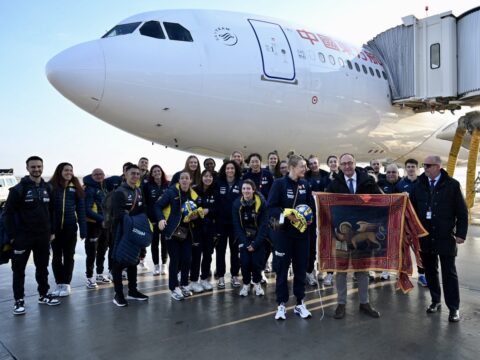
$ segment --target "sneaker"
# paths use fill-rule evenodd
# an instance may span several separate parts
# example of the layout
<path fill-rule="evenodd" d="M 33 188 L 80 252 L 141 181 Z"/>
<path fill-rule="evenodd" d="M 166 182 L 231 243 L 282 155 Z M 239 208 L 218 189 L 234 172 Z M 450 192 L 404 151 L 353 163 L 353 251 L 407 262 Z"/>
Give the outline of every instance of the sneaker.
<path fill-rule="evenodd" d="M 329 273 L 327 273 L 327 274 L 323 281 L 324 286 L 332 286 L 333 282 L 333 274 Z"/>
<path fill-rule="evenodd" d="M 183 300 L 184 300 L 184 296 L 180 288 L 178 287 L 177 287 L 172 291 L 171 292 L 171 298 L 178 301 Z"/>
<path fill-rule="evenodd" d="M 275 320 L 286 320 L 286 309 L 284 303 L 282 303 L 277 307 L 277 311 L 275 316 Z"/>
<path fill-rule="evenodd" d="M 87 278 L 86 281 L 86 285 L 87 289 L 96 289 L 98 285 L 97 284 L 94 277 L 90 277 L 92 278 Z"/>
<path fill-rule="evenodd" d="M 266 271 L 262 271 L 261 274 L 261 284 L 267 284 L 268 282 L 268 280 L 265 274 Z"/>
<path fill-rule="evenodd" d="M 181 286 L 181 291 L 184 297 L 188 297 L 193 295 L 191 287 L 188 285 L 186 286 Z"/>
<path fill-rule="evenodd" d="M 60 294 L 63 288 L 63 284 L 57 284 L 55 289 L 52 293 L 52 295 L 56 297 L 60 296 Z"/>
<path fill-rule="evenodd" d="M 369 281 L 373 282 L 375 280 L 376 274 L 374 271 L 369 271 Z"/>
<path fill-rule="evenodd" d="M 420 274 L 418 278 L 418 284 L 422 286 L 423 287 L 427 287 L 428 285 L 426 278 L 424 274 Z"/>
<path fill-rule="evenodd" d="M 390 273 L 386 271 L 383 271 L 380 276 L 380 280 L 389 280 L 390 278 Z"/>
<path fill-rule="evenodd" d="M 103 274 L 97 274 L 96 277 L 96 281 L 97 283 L 106 284 L 110 284 L 112 282 L 108 276 Z"/>
<path fill-rule="evenodd" d="M 195 293 L 202 293 L 204 290 L 203 286 L 199 283 L 201 282 L 195 281 L 197 282 L 192 282 L 190 286 L 192 291 Z"/>
<path fill-rule="evenodd" d="M 39 297 L 38 302 L 40 304 L 45 304 L 51 306 L 59 305 L 60 303 L 60 301 L 51 294 L 47 294 Z"/>
<path fill-rule="evenodd" d="M 153 276 L 159 276 L 161 272 L 160 269 L 160 265 L 158 264 L 156 264 L 154 265 Z"/>
<path fill-rule="evenodd" d="M 168 267 L 167 269 L 167 264 L 163 264 L 162 263 L 161 268 L 160 274 L 162 275 L 166 275 L 167 273 Z"/>
<path fill-rule="evenodd" d="M 307 284 L 311 286 L 315 286 L 318 285 L 317 279 L 316 278 L 314 272 L 310 273 L 306 273 L 306 280 Z"/>
<path fill-rule="evenodd" d="M 237 276 L 232 276 L 232 278 L 231 282 L 233 287 L 240 287 L 241 285 L 240 281 L 239 281 Z"/>
<path fill-rule="evenodd" d="M 224 277 L 220 277 L 218 280 L 217 287 L 219 289 L 225 289 L 225 282 Z"/>
<path fill-rule="evenodd" d="M 206 280 L 200 280 L 200 284 L 206 292 L 207 291 L 212 291 L 213 289 L 213 287 L 208 280 L 204 279 Z"/>
<path fill-rule="evenodd" d="M 250 284 L 244 284 L 242 287 L 242 288 L 239 293 L 240 296 L 244 297 L 248 296 L 250 289 Z"/>
<path fill-rule="evenodd" d="M 139 273 L 143 272 L 147 272 L 149 269 L 147 265 L 146 266 L 145 261 L 146 260 L 142 259 L 137 266 L 137 269 Z"/>
<path fill-rule="evenodd" d="M 69 284 L 62 284 L 62 288 L 58 296 L 61 297 L 66 297 L 70 295 L 71 293 L 71 285 Z"/>
<path fill-rule="evenodd" d="M 22 315 L 26 313 L 26 311 L 23 299 L 18 299 L 20 300 L 15 301 L 13 312 L 14 315 Z"/>
<path fill-rule="evenodd" d="M 128 306 L 128 303 L 125 298 L 123 294 L 119 295 L 120 294 L 115 294 L 113 301 L 114 304 L 120 307 L 123 307 Z"/>
<path fill-rule="evenodd" d="M 127 299 L 129 299 L 141 301 L 146 301 L 150 298 L 148 296 L 142 293 L 137 290 L 136 290 L 132 292 L 130 291 L 128 292 Z"/>
<path fill-rule="evenodd" d="M 300 316 L 301 318 L 306 319 L 311 317 L 312 316 L 310 311 L 308 311 L 303 301 L 302 302 L 300 305 L 296 305 L 294 309 L 294 313 Z"/>
<path fill-rule="evenodd" d="M 264 296 L 265 294 L 263 289 L 260 283 L 256 283 L 254 287 L 255 288 L 255 292 L 256 296 Z"/>

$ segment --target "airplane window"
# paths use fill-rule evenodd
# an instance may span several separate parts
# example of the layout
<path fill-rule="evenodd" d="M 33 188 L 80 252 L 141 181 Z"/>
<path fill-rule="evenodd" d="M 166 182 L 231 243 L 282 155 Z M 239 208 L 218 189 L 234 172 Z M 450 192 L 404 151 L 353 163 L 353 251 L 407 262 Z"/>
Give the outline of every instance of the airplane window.
<path fill-rule="evenodd" d="M 350 60 L 347 60 L 347 64 L 349 68 L 349 69 L 353 69 L 353 68 L 352 64 Z"/>
<path fill-rule="evenodd" d="M 378 69 L 376 69 L 376 73 L 378 78 L 381 78 L 381 75 Z"/>
<path fill-rule="evenodd" d="M 338 60 L 338 62 L 342 68 L 343 67 L 345 66 L 343 59 L 339 57 Z"/>
<path fill-rule="evenodd" d="M 177 23 L 163 22 L 164 26 L 170 40 L 193 42 L 193 39 L 189 31 L 181 25 Z"/>
<path fill-rule="evenodd" d="M 385 72 L 386 71 L 382 71 L 383 78 L 386 80 L 387 80 L 387 76 Z"/>
<path fill-rule="evenodd" d="M 142 23 L 140 22 L 134 22 L 136 23 L 121 24 L 117 25 L 114 27 L 104 35 L 101 37 L 104 38 L 111 37 L 133 33 L 137 27 Z"/>
<path fill-rule="evenodd" d="M 321 52 L 319 52 L 318 55 L 321 62 L 324 63 L 325 61 L 325 57 L 323 53 Z"/>
<path fill-rule="evenodd" d="M 373 76 L 374 78 L 375 75 L 373 70 L 370 66 L 369 69 L 371 76 Z"/>
<path fill-rule="evenodd" d="M 163 31 L 159 22 L 157 21 L 148 21 L 143 24 L 139 30 L 142 35 L 151 37 L 159 39 L 165 39 L 165 35 Z"/>
<path fill-rule="evenodd" d="M 329 55 L 329 59 L 331 64 L 334 65 L 335 65 L 335 60 L 333 56 L 331 55 Z"/>
<path fill-rule="evenodd" d="M 368 73 L 367 69 L 365 65 L 362 65 L 363 72 L 366 74 Z"/>
<path fill-rule="evenodd" d="M 355 62 L 355 67 L 358 72 L 360 72 L 360 67 L 357 62 L 356 64 Z"/>

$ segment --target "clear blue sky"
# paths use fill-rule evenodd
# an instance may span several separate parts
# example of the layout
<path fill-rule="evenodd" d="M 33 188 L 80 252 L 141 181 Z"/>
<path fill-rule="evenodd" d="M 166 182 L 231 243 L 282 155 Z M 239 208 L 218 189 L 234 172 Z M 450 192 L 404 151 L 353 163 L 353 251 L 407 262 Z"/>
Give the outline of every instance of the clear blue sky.
<path fill-rule="evenodd" d="M 151 164 L 159 162 L 169 174 L 181 169 L 188 154 L 155 145 L 106 124 L 80 109 L 61 96 L 48 82 L 45 75 L 45 65 L 50 58 L 61 51 L 78 43 L 98 38 L 122 19 L 144 11 L 178 8 L 201 8 L 239 11 L 271 16 L 291 21 L 359 45 L 381 32 L 401 23 L 401 17 L 412 14 L 421 17 L 425 16 L 424 6 L 429 4 L 429 15 L 449 10 L 458 15 L 478 5 L 478 1 L 428 1 L 408 0 L 386 1 L 370 0 L 365 2 L 342 0 L 329 1 L 311 0 L 283 1 L 264 0 L 220 1 L 215 0 L 201 1 L 150 1 L 114 0 L 52 1 L 48 0 L 8 1 L 0 1 L 0 42 L 2 49 L 0 57 L 1 80 L 0 84 L 0 168 L 13 167 L 17 175 L 25 174 L 25 159 L 32 154 L 43 156 L 45 163 L 45 175 L 51 174 L 58 162 L 67 161 L 72 162 L 76 174 L 87 174 L 95 167 L 101 167 L 109 174 L 118 174 L 124 161 L 136 161 L 142 156 L 149 156 Z"/>

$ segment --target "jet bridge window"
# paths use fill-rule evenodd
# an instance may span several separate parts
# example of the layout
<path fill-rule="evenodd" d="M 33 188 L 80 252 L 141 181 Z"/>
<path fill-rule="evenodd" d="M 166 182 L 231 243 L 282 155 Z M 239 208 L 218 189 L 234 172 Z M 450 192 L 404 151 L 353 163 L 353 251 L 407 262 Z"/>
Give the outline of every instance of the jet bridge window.
<path fill-rule="evenodd" d="M 139 30 L 142 35 L 147 36 L 154 38 L 160 39 L 164 39 L 166 38 L 164 33 L 161 27 L 160 22 L 156 21 L 148 21 L 143 24 Z"/>
<path fill-rule="evenodd" d="M 177 23 L 163 22 L 164 26 L 170 40 L 193 42 L 193 39 L 189 31 L 181 25 Z"/>
<path fill-rule="evenodd" d="M 136 29 L 141 23 L 142 22 L 133 22 L 135 23 L 121 24 L 117 25 L 114 27 L 104 35 L 103 34 L 102 38 L 112 37 L 116 36 L 129 34 L 133 33 Z"/>
<path fill-rule="evenodd" d="M 438 69 L 440 66 L 440 45 L 439 43 L 435 43 L 430 46 L 430 65 L 431 69 Z"/>

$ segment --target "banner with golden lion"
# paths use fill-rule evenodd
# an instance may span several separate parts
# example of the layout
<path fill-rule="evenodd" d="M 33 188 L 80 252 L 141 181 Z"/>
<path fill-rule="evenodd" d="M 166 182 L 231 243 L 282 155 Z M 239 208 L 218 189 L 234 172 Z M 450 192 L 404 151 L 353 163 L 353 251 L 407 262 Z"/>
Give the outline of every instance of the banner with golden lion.
<path fill-rule="evenodd" d="M 337 194 L 325 193 L 314 193 L 317 209 L 318 257 L 321 271 L 345 272 L 366 271 L 390 271 L 399 273 L 397 287 L 405 292 L 409 291 L 414 287 L 408 277 L 412 275 L 413 268 L 410 248 L 416 256 L 417 264 L 421 264 L 419 253 L 419 238 L 428 235 L 427 231 L 423 228 L 406 194 L 370 195 Z"/>

